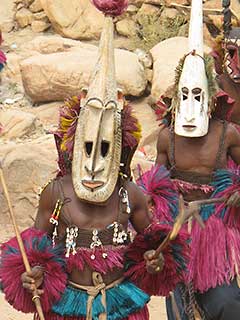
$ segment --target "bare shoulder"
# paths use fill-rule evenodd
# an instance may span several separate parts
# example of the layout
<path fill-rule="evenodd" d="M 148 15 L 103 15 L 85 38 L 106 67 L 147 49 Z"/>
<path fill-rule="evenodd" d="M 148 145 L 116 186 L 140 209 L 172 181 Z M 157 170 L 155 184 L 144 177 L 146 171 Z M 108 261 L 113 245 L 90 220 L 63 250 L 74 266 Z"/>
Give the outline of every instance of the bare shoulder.
<path fill-rule="evenodd" d="M 51 230 L 51 226 L 49 223 L 49 218 L 50 218 L 55 206 L 55 200 L 57 197 L 57 195 L 56 180 L 54 179 L 45 187 L 41 193 L 38 206 L 38 210 L 35 222 L 35 228 L 43 230 L 49 232 L 50 228 Z"/>
<path fill-rule="evenodd" d="M 234 125 L 230 123 L 227 124 L 226 137 L 229 147 L 237 145 L 240 146 L 240 127 L 238 128 Z"/>
<path fill-rule="evenodd" d="M 165 126 L 166 127 L 164 127 L 160 130 L 158 135 L 158 139 L 160 139 L 164 141 L 169 141 L 170 137 L 170 128 Z"/>
<path fill-rule="evenodd" d="M 134 228 L 137 232 L 141 232 L 149 225 L 151 221 L 148 212 L 147 202 L 145 196 L 141 190 L 136 184 L 132 182 L 128 182 L 126 186 L 127 190 L 129 194 L 129 198 L 131 210 L 131 215 L 130 220 Z"/>
<path fill-rule="evenodd" d="M 132 211 L 134 211 L 140 209 L 147 210 L 147 201 L 145 196 L 141 189 L 138 187 L 136 183 L 129 181 L 128 183 L 127 181 L 126 188 L 128 192 L 129 198 L 129 199 Z"/>

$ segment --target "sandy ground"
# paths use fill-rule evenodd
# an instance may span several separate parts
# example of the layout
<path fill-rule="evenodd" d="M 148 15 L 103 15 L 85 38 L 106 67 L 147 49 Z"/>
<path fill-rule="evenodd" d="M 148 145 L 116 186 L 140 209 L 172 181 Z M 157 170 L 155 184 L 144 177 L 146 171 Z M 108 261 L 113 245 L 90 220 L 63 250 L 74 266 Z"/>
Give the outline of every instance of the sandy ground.
<path fill-rule="evenodd" d="M 4 301 L 4 297 L 1 293 L 0 296 L 0 310 L 1 320 L 32 320 L 32 315 L 28 315 L 18 312 L 15 310 L 9 305 Z M 166 317 L 164 303 L 164 299 L 162 298 L 157 297 L 153 297 L 150 303 L 149 302 L 150 318 L 152 320 L 164 320 L 168 319 Z"/>

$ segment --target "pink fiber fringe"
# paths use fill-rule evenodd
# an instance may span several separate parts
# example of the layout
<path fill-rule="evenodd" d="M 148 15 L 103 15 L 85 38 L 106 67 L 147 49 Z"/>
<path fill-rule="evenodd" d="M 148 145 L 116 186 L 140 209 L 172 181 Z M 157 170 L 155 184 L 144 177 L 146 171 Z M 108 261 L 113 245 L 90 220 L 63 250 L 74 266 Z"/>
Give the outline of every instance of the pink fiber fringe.
<path fill-rule="evenodd" d="M 195 290 L 199 290 L 200 292 L 204 292 L 211 288 L 213 288 L 224 283 L 229 283 L 231 279 L 233 279 L 236 274 L 236 270 L 240 270 L 240 234 L 237 229 L 226 226 L 222 220 L 212 216 L 205 223 L 205 228 L 201 229 L 199 225 L 195 222 L 194 222 L 192 230 L 191 255 L 191 259 L 189 265 L 189 280 L 193 280 Z"/>
<path fill-rule="evenodd" d="M 7 60 L 7 59 L 4 53 L 0 50 L 0 64 L 5 64 Z"/>
<path fill-rule="evenodd" d="M 127 7 L 128 5 L 128 0 L 92 0 L 92 1 L 96 8 L 104 13 L 104 14 L 112 16 L 118 16 L 122 14 Z"/>
<path fill-rule="evenodd" d="M 43 310 L 47 311 L 51 309 L 52 304 L 59 300 L 61 295 L 65 289 L 67 276 L 63 269 L 61 264 L 58 260 L 61 258 L 54 256 L 54 251 L 52 247 L 45 248 L 45 251 L 38 250 L 39 243 L 42 241 L 43 237 L 47 237 L 46 233 L 33 228 L 31 228 L 26 230 L 21 234 L 24 241 L 27 255 L 31 266 L 41 265 L 44 269 L 44 279 L 43 288 L 44 292 L 41 296 L 41 302 Z M 32 295 L 22 287 L 21 276 L 25 271 L 25 269 L 16 238 L 13 238 L 1 246 L 2 251 L 1 256 L 0 277 L 5 295 L 6 300 L 16 309 L 26 313 L 35 312 L 35 306 L 32 300 Z"/>
<path fill-rule="evenodd" d="M 117 247 L 112 246 L 107 248 L 105 245 L 104 249 L 98 248 L 94 251 L 95 259 L 91 259 L 91 255 L 93 254 L 93 250 L 86 248 L 78 248 L 76 255 L 71 255 L 67 260 L 67 269 L 69 273 L 75 268 L 79 270 L 83 270 L 85 263 L 89 266 L 94 270 L 100 273 L 106 274 L 106 273 L 114 268 L 123 268 L 123 260 L 124 252 L 127 248 L 125 246 Z M 107 258 L 103 258 L 103 253 L 107 253 Z"/>
<path fill-rule="evenodd" d="M 195 190 L 200 190 L 204 192 L 205 193 L 209 193 L 213 191 L 214 189 L 214 187 L 207 185 L 203 184 L 199 185 L 188 182 L 181 180 L 177 179 L 172 180 L 172 181 L 175 187 L 179 192 L 183 192 L 187 193 L 192 191 Z"/>
<path fill-rule="evenodd" d="M 178 204 L 178 195 L 175 188 L 173 183 L 170 178 L 169 173 L 164 166 L 155 165 L 148 171 L 142 174 L 137 181 L 138 186 L 140 187 L 145 194 L 151 197 L 154 203 L 154 207 L 153 216 L 159 221 L 173 221 L 171 213 L 172 208 L 170 208 L 170 204 L 174 206 Z"/>
<path fill-rule="evenodd" d="M 232 227 L 237 229 L 240 230 L 240 218 L 239 214 L 240 212 L 240 208 L 235 206 L 232 207 L 228 206 L 223 202 L 223 203 L 216 204 L 216 211 L 215 216 L 221 219 L 221 213 L 224 209 L 226 210 L 223 219 L 224 225 L 225 223 L 228 227 Z M 224 197 L 227 199 L 235 192 L 236 192 L 240 193 L 240 186 L 235 183 L 232 183 L 234 184 L 227 188 L 223 191 L 219 193 L 218 192 L 218 197 Z"/>
<path fill-rule="evenodd" d="M 147 305 L 145 305 L 141 310 L 136 313 L 130 315 L 126 318 L 120 319 L 123 320 L 149 320 L 149 314 Z M 56 314 L 50 313 L 46 314 L 45 315 L 45 320 L 86 320 L 86 318 L 84 317 L 77 317 L 65 316 L 61 316 Z M 34 320 L 40 320 L 38 315 L 36 314 L 35 313 Z"/>
<path fill-rule="evenodd" d="M 129 267 L 125 274 L 132 281 L 140 288 L 148 294 L 153 295 L 168 296 L 170 291 L 174 290 L 176 286 L 179 282 L 185 281 L 186 277 L 186 267 L 189 259 L 188 254 L 189 250 L 187 242 L 188 238 L 188 233 L 181 231 L 175 240 L 170 243 L 163 251 L 162 253 L 164 257 L 164 267 L 162 271 L 155 274 L 151 274 L 147 272 L 144 258 L 143 257 L 144 253 L 148 250 L 156 249 L 160 243 L 164 240 L 166 236 L 172 227 L 166 224 L 159 224 L 155 223 L 145 230 L 144 234 L 140 234 L 136 236 L 132 244 L 128 248 L 125 256 Z M 176 248 L 182 248 L 176 252 Z"/>
<path fill-rule="evenodd" d="M 136 146 L 139 142 L 139 140 L 141 136 L 141 127 L 139 122 L 137 118 L 134 116 L 132 108 L 129 104 L 125 103 L 122 112 L 122 146 L 124 147 L 128 147 L 132 148 Z M 138 133 L 136 134 L 134 136 L 134 133 Z"/>

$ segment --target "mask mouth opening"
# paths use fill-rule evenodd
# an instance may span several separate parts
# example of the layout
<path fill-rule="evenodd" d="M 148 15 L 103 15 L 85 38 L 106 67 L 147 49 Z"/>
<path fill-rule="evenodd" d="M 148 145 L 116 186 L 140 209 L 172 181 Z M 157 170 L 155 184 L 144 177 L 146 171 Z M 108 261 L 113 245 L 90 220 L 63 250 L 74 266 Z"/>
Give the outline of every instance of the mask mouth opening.
<path fill-rule="evenodd" d="M 82 180 L 82 185 L 87 188 L 93 191 L 98 188 L 102 187 L 104 184 L 105 183 L 101 181 L 87 180 Z"/>
<path fill-rule="evenodd" d="M 198 126 L 192 125 L 183 125 L 182 127 L 186 130 L 191 131 L 195 130 L 197 127 Z"/>

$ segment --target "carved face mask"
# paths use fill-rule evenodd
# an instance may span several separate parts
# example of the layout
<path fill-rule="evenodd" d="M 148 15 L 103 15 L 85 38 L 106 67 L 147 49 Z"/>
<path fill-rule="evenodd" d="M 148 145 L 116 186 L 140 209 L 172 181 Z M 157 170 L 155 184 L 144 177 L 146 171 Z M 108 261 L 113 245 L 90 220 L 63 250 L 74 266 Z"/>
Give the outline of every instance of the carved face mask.
<path fill-rule="evenodd" d="M 83 107 L 80 112 L 75 136 L 72 166 L 72 173 L 74 189 L 78 197 L 82 200 L 94 203 L 102 203 L 106 202 L 113 192 L 118 179 L 120 166 L 122 140 L 121 119 L 121 112 L 123 105 L 123 100 L 118 98 L 118 93 L 116 84 L 115 73 L 113 38 L 113 23 L 111 17 L 106 16 L 100 42 L 97 64 L 94 70 L 88 91 L 82 102 Z"/>
<path fill-rule="evenodd" d="M 225 41 L 224 48 L 225 55 L 224 60 L 224 66 L 226 71 L 230 77 L 235 83 L 239 83 L 240 85 L 240 27 L 239 30 L 239 38 L 230 38 L 231 34 L 230 32 L 229 38 Z"/>
<path fill-rule="evenodd" d="M 100 99 L 92 98 L 87 101 L 80 114 L 78 126 L 76 131 L 75 140 L 73 160 L 73 179 L 74 187 L 78 197 L 89 202 L 99 203 L 104 202 L 110 197 L 115 187 L 119 172 L 121 152 L 121 113 L 115 101 L 110 101 L 103 103 Z"/>
<path fill-rule="evenodd" d="M 208 131 L 209 120 L 208 113 L 208 82 L 205 67 L 205 62 L 203 56 L 203 17 L 202 0 L 192 0 L 188 40 L 189 54 L 186 55 L 183 66 L 178 86 L 178 101 L 175 113 L 175 126 L 174 130 L 177 135 L 188 137 L 200 137 L 206 135 Z"/>
<path fill-rule="evenodd" d="M 208 109 L 208 84 L 206 75 L 205 70 L 204 60 L 199 56 L 193 55 L 191 54 L 186 57 L 184 64 L 183 70 L 180 78 L 178 90 L 178 95 L 179 101 L 178 106 L 175 112 L 175 133 L 181 136 L 190 137 L 200 137 L 205 135 L 208 131 L 209 120 Z"/>

